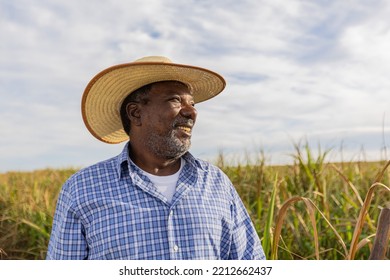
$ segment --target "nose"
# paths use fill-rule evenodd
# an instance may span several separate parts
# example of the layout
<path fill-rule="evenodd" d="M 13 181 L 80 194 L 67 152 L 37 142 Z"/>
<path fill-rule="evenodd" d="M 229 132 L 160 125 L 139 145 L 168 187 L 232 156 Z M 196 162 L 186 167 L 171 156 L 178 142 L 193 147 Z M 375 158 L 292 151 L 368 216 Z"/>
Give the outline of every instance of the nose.
<path fill-rule="evenodd" d="M 193 104 L 191 103 L 186 103 L 184 104 L 183 104 L 181 109 L 180 112 L 180 113 L 183 117 L 191 119 L 195 122 L 196 120 L 197 115 L 197 111 Z"/>

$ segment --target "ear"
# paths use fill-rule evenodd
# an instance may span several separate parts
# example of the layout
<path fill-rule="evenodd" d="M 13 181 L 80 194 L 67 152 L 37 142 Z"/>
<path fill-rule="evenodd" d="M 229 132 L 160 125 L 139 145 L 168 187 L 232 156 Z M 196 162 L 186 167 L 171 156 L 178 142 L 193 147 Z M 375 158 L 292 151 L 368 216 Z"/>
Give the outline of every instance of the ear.
<path fill-rule="evenodd" d="M 126 109 L 127 115 L 130 120 L 131 124 L 133 124 L 137 126 L 140 126 L 141 124 L 141 119 L 140 108 L 139 103 L 133 103 L 131 102 L 127 104 Z"/>

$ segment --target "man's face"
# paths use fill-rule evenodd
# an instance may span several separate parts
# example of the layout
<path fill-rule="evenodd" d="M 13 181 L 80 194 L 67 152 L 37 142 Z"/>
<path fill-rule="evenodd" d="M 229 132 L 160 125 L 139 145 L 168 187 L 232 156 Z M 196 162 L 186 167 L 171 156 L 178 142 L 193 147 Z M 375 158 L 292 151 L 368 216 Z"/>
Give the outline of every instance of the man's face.
<path fill-rule="evenodd" d="M 186 85 L 176 82 L 167 82 L 154 83 L 148 95 L 148 103 L 141 106 L 141 127 L 145 142 L 150 150 L 157 156 L 169 159 L 174 158 L 178 158 L 189 150 L 191 142 L 192 129 L 196 120 L 197 112 L 194 106 L 194 100 L 190 91 Z"/>

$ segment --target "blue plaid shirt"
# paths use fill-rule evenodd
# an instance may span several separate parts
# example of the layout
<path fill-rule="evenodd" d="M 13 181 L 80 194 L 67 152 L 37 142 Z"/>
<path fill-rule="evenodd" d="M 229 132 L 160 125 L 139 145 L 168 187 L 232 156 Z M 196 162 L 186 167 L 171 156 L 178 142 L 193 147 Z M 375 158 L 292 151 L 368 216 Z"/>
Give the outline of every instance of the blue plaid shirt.
<path fill-rule="evenodd" d="M 157 190 L 153 184 L 129 158 L 127 144 L 122 153 L 116 157 L 79 171 L 65 182 L 58 199 L 47 255 L 47 259 L 167 259 L 175 260 L 192 259 L 265 259 L 259 238 L 243 205 L 231 182 L 223 172 L 216 167 L 204 161 L 196 159 L 189 153 L 183 156 L 185 164 L 179 178 L 174 196 L 171 203 Z"/>

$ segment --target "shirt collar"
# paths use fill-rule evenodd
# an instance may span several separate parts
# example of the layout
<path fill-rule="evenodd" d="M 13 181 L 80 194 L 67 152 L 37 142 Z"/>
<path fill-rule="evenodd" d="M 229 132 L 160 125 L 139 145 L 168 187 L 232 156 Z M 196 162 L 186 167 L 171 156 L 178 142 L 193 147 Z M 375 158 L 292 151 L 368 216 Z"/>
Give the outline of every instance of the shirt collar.
<path fill-rule="evenodd" d="M 135 171 L 137 172 L 139 168 L 133 163 L 129 156 L 129 148 L 130 142 L 127 142 L 122 151 L 117 157 L 116 165 L 117 173 L 118 177 L 121 179 L 126 173 L 126 171 L 128 175 L 130 171 Z M 199 168 L 205 171 L 205 167 L 201 164 L 201 162 L 194 157 L 190 152 L 187 152 L 187 153 L 183 155 L 183 159 L 185 160 L 186 164 L 190 164 L 193 168 Z"/>

